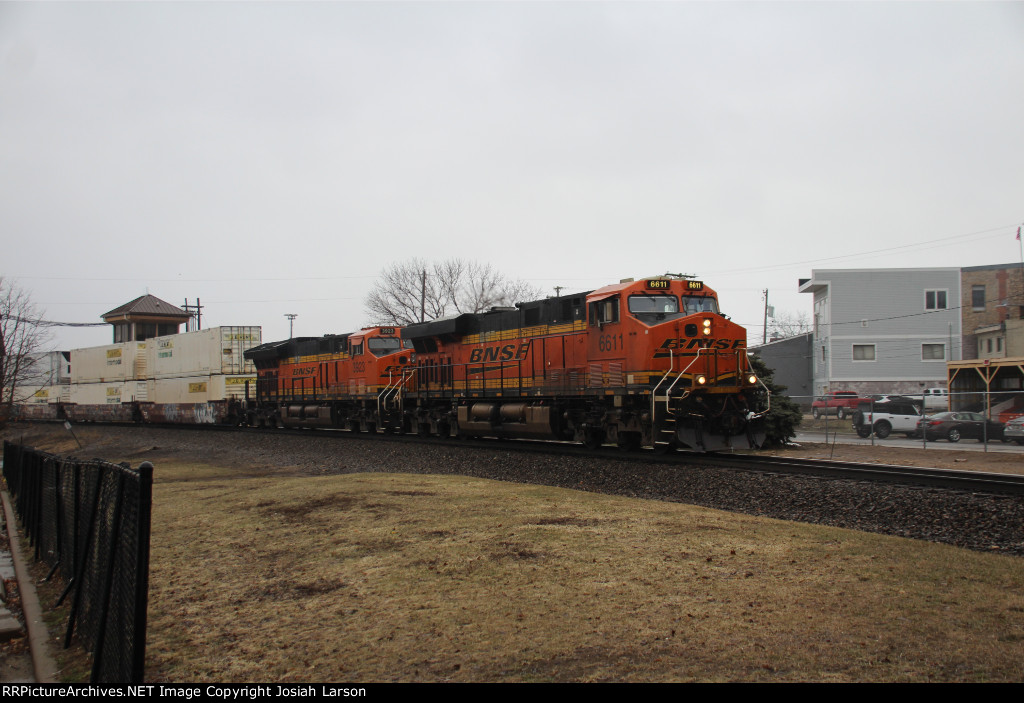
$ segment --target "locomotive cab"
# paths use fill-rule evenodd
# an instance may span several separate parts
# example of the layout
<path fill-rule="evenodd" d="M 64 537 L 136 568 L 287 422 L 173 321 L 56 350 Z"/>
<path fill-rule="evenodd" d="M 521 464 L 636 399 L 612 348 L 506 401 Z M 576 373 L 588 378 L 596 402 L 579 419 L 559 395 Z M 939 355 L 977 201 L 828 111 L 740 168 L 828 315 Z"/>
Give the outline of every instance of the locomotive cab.
<path fill-rule="evenodd" d="M 764 437 L 761 419 L 766 409 L 766 390 L 752 372 L 746 356 L 746 331 L 719 312 L 717 294 L 700 281 L 669 276 L 630 281 L 596 290 L 587 297 L 589 316 L 588 334 L 589 386 L 615 395 L 617 432 L 635 432 L 623 418 L 641 416 L 640 442 L 659 448 L 683 447 L 705 451 L 741 446 L 759 447 Z"/>

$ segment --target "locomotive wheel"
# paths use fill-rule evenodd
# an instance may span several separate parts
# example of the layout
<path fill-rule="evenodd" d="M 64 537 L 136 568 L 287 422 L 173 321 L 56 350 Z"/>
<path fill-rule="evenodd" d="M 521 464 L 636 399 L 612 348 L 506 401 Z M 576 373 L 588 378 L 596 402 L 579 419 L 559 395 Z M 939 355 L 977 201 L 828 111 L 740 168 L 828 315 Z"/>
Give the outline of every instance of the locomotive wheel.
<path fill-rule="evenodd" d="M 605 438 L 605 434 L 603 430 L 595 429 L 587 430 L 583 442 L 585 447 L 592 450 L 599 449 L 602 445 Z"/>
<path fill-rule="evenodd" d="M 630 452 L 637 451 L 641 448 L 642 440 L 642 435 L 638 432 L 619 432 L 617 440 L 617 445 L 620 450 Z"/>

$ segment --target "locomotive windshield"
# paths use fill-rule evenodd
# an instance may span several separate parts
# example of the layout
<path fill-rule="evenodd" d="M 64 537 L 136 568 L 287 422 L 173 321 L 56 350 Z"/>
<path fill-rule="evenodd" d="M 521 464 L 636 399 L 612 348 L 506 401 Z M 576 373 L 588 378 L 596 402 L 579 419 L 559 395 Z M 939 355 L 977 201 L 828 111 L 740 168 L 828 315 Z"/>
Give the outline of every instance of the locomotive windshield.
<path fill-rule="evenodd" d="M 716 299 L 704 296 L 683 296 L 684 311 L 688 315 L 702 312 L 719 313 Z"/>
<path fill-rule="evenodd" d="M 679 301 L 676 296 L 664 294 L 641 294 L 629 296 L 628 305 L 630 313 L 643 322 L 648 323 L 659 322 L 679 316 Z"/>
<path fill-rule="evenodd" d="M 401 347 L 401 340 L 397 338 L 387 338 L 380 337 L 369 339 L 367 343 L 369 351 L 376 356 L 379 357 L 399 351 Z"/>

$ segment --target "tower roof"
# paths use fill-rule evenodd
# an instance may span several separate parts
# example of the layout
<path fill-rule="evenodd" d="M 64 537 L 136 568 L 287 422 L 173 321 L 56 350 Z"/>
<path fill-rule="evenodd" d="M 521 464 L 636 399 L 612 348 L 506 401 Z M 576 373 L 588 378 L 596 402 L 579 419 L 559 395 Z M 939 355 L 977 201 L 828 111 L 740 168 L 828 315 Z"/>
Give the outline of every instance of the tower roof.
<path fill-rule="evenodd" d="M 187 321 L 191 316 L 181 309 L 152 295 L 146 294 L 120 306 L 102 315 L 102 319 L 109 322 L 115 319 L 128 319 L 134 317 L 143 317 L 147 318 L 158 317 L 172 320 Z"/>

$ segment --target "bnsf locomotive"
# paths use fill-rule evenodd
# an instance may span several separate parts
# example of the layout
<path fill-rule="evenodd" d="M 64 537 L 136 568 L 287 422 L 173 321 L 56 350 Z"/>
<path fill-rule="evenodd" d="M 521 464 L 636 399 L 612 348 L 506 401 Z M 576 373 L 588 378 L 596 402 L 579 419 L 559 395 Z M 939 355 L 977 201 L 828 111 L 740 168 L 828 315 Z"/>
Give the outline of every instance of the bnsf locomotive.
<path fill-rule="evenodd" d="M 614 284 L 591 292 L 557 297 L 399 328 L 371 327 L 356 334 L 297 339 L 262 345 L 245 352 L 257 366 L 256 397 L 248 412 L 249 422 L 302 426 L 339 426 L 362 431 L 416 432 L 424 435 L 524 437 L 578 441 L 594 447 L 608 442 L 632 448 L 719 450 L 730 446 L 759 447 L 763 439 L 762 419 L 768 408 L 768 393 L 748 364 L 745 330 L 719 313 L 717 294 L 702 282 L 672 275 Z"/>

